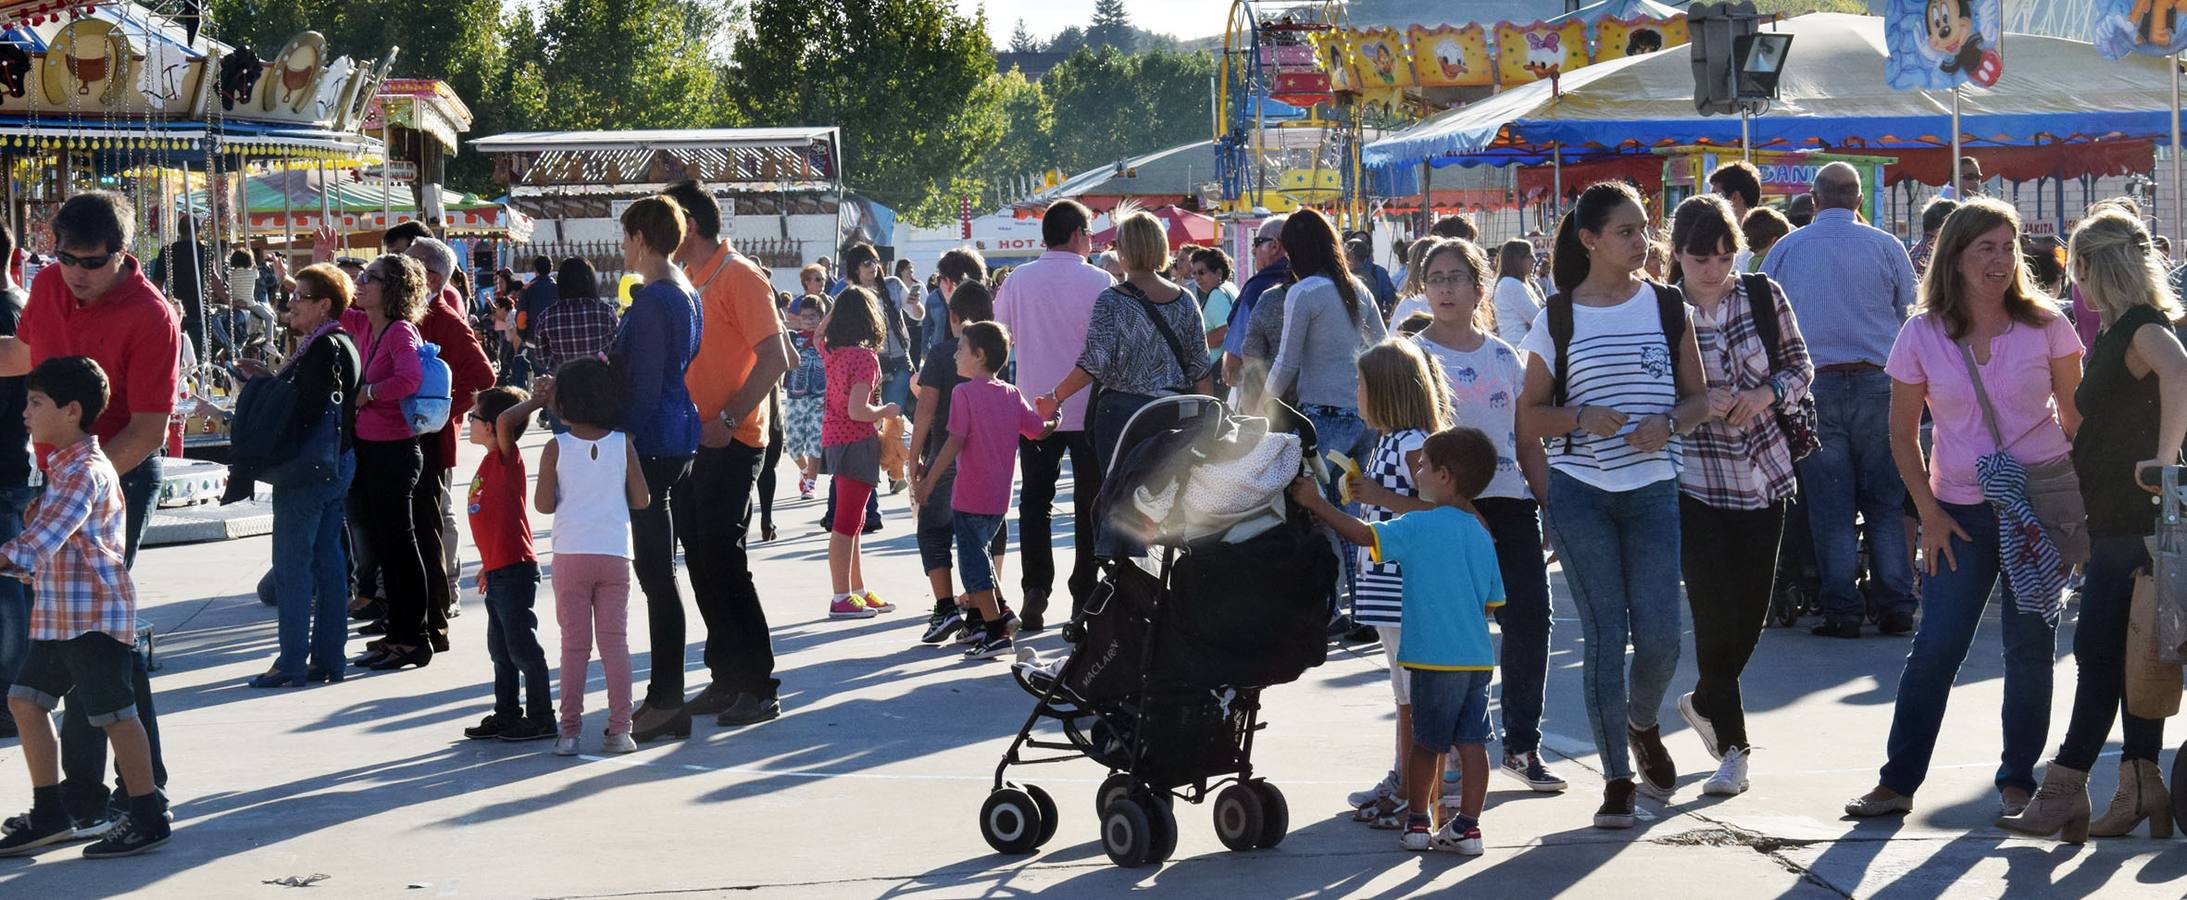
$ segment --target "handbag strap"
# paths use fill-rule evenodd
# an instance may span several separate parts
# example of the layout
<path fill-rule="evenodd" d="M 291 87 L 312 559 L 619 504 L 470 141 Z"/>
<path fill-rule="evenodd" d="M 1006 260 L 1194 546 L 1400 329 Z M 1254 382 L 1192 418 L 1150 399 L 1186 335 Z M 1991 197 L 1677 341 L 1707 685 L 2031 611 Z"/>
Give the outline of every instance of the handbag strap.
<path fill-rule="evenodd" d="M 1968 342 L 1955 340 L 1955 345 L 1959 351 L 1966 366 L 1974 389 L 1984 414 L 1984 419 L 1998 452 L 2005 452 L 2005 448 L 1997 422 L 1996 415 Z"/>
<path fill-rule="evenodd" d="M 1143 312 L 1161 334 L 1171 350 L 1179 371 L 1180 383 L 1190 380 L 1190 372 L 1181 343 L 1173 330 L 1148 296 L 1136 286 L 1126 282 L 1120 282 L 1117 287 L 1120 292 L 1136 301 Z"/>

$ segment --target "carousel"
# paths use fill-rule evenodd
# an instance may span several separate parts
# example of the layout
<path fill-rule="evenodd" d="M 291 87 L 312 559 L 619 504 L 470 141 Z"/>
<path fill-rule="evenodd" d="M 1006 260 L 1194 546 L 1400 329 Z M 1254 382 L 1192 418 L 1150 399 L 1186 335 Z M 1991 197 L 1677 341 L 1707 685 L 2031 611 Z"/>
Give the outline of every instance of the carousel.
<path fill-rule="evenodd" d="M 225 484 L 225 468 L 217 463 L 238 381 L 231 363 L 207 348 L 205 294 L 226 269 L 216 261 L 252 240 L 247 178 L 268 172 L 308 169 L 323 177 L 383 161 L 383 146 L 359 129 L 395 55 L 392 47 L 377 61 L 340 55 L 319 32 L 302 31 L 275 47 L 230 46 L 207 35 L 210 23 L 197 0 L 73 3 L 44 0 L 0 0 L 0 172 L 0 206 L 28 254 L 52 253 L 51 216 L 69 196 L 87 190 L 111 190 L 129 197 L 137 211 L 135 255 L 149 266 L 165 254 L 173 264 L 156 266 L 163 291 L 183 305 L 193 326 L 185 337 L 198 362 L 187 368 L 169 447 L 169 457 L 205 457 L 170 463 L 161 506 L 190 505 L 216 498 Z M 236 535 L 205 532 L 177 537 L 184 541 Z M 175 297 L 178 287 L 199 285 L 195 297 Z"/>

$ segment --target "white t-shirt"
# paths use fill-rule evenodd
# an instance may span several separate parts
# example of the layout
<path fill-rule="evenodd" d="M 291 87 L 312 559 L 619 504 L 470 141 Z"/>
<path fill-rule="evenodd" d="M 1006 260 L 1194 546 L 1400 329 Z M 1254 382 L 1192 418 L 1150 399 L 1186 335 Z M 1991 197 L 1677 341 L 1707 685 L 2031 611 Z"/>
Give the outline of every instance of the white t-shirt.
<path fill-rule="evenodd" d="M 1480 429 L 1496 444 L 1498 456 L 1496 472 L 1481 497 L 1522 499 L 1531 497 L 1516 455 L 1515 411 L 1524 383 L 1524 367 L 1515 349 L 1494 335 L 1484 335 L 1481 345 L 1468 353 L 1438 344 L 1423 334 L 1414 336 L 1414 341 L 1440 363 L 1451 386 L 1456 425 Z"/>
<path fill-rule="evenodd" d="M 1651 453 L 1633 449 L 1624 439 L 1647 416 L 1669 412 L 1678 402 L 1671 352 L 1663 333 L 1653 286 L 1645 283 L 1628 300 L 1612 307 L 1573 306 L 1574 332 L 1566 351 L 1572 375 L 1567 379 L 1567 407 L 1602 406 L 1624 413 L 1629 420 L 1617 434 L 1603 439 L 1576 428 L 1568 440 L 1553 437 L 1547 444 L 1550 467 L 1604 491 L 1625 492 L 1679 476 L 1680 443 L 1675 434 L 1664 448 Z M 1553 376 L 1558 362 L 1544 309 L 1521 348 L 1539 356 Z"/>
<path fill-rule="evenodd" d="M 1394 306 L 1387 324 L 1389 331 L 1394 332 L 1398 325 L 1416 313 L 1426 313 L 1432 315 L 1430 304 L 1425 295 L 1411 295 L 1399 299 Z"/>
<path fill-rule="evenodd" d="M 1494 291 L 1494 305 L 1497 336 L 1506 343 L 1514 345 L 1522 343 L 1543 306 L 1543 300 L 1526 281 L 1506 276 L 1498 279 Z"/>

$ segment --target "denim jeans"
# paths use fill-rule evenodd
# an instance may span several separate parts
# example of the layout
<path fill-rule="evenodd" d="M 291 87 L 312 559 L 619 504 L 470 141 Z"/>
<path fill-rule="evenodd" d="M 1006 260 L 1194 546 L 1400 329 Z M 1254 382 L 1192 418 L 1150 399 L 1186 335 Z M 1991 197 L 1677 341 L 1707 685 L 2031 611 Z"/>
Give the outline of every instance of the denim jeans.
<path fill-rule="evenodd" d="M 108 792 L 103 779 L 108 745 L 103 732 L 89 723 L 79 703 L 65 701 L 60 732 L 64 804 L 74 817 L 83 818 L 104 807 Z M 125 567 L 131 566 L 158 494 L 163 467 L 162 458 L 156 453 L 119 478 L 125 509 Z M 132 684 L 139 719 L 146 731 L 156 786 L 166 786 L 167 777 L 145 659 L 132 647 Z M 115 784 L 121 783 L 117 772 Z"/>
<path fill-rule="evenodd" d="M 281 486 L 273 490 L 273 575 L 280 650 L 273 667 L 282 674 L 300 678 L 307 673 L 307 660 L 331 674 L 344 673 L 349 573 L 342 537 L 345 498 L 355 472 L 355 453 L 350 451 L 341 453 L 334 478 L 322 484 Z"/>
<path fill-rule="evenodd" d="M 1632 778 L 1626 726 L 1644 729 L 1656 726 L 1661 705 L 1675 671 L 1680 651 L 1680 543 L 1677 478 L 1669 478 L 1628 492 L 1606 492 L 1552 468 L 1549 478 L 1547 528 L 1578 610 L 1584 639 L 1584 685 L 1589 721 L 1607 780 Z M 1629 689 L 1624 655 L 1629 637 L 1633 649 Z"/>
<path fill-rule="evenodd" d="M 912 398 L 911 373 L 908 360 L 903 358 L 890 358 L 882 360 L 882 371 L 879 388 L 883 404 L 896 403 L 907 417 L 914 413 Z"/>
<path fill-rule="evenodd" d="M 2076 691 L 2068 728 L 2055 759 L 2064 766 L 2084 772 L 2094 765 L 2116 719 L 2123 717 L 2122 759 L 2156 761 L 2162 748 L 2163 720 L 2138 717 L 2123 709 L 2128 622 L 2137 569 L 2149 564 L 2146 546 L 2141 536 L 2097 537 L 2092 543 L 2092 557 L 2085 570 L 2087 579 L 2073 643 L 2073 654 L 2077 672 Z"/>
<path fill-rule="evenodd" d="M 1950 550 L 1957 568 L 1939 561 L 1936 573 L 1925 579 L 1922 616 L 1898 688 L 1880 785 L 1900 794 L 1912 796 L 1925 780 L 1953 683 L 1965 659 L 1994 589 L 2001 585 L 2004 674 L 2002 717 L 2003 747 L 1995 784 L 2033 790 L 2037 785 L 2032 773 L 2046 736 L 2051 704 L 2054 628 L 2037 615 L 2019 610 L 2000 568 L 1997 514 L 1987 505 L 1945 504 L 1942 508 L 1973 540 L 1950 539 Z"/>
<path fill-rule="evenodd" d="M 1884 595 L 1877 601 L 1883 611 L 1911 612 L 1915 604 L 1912 571 L 1903 523 L 1905 490 L 1890 449 L 1889 414 L 1891 379 L 1881 370 L 1861 372 L 1818 372 L 1810 389 L 1817 403 L 1819 449 L 1796 465 L 1806 504 L 1824 613 L 1831 622 L 1857 622 L 1863 617 L 1864 605 L 1855 583 L 1860 538 L 1864 535 L 1870 552 L 1869 564 L 1874 582 Z M 1855 513 L 1865 522 L 1861 534 L 1855 534 Z"/>
<path fill-rule="evenodd" d="M 1508 602 L 1494 611 L 1502 632 L 1501 662 L 1502 678 L 1503 749 L 1508 754 L 1517 755 L 1539 749 L 1552 621 L 1550 599 L 1537 505 L 1532 499 L 1486 498 L 1474 501 L 1493 539 Z"/>
<path fill-rule="evenodd" d="M 1315 429 L 1317 456 L 1325 457 L 1331 451 L 1339 452 L 1361 466 L 1365 465 L 1375 443 L 1375 436 L 1354 408 L 1307 404 L 1300 407 L 1300 411 Z M 1345 602 L 1353 595 L 1357 577 L 1356 547 L 1328 530 L 1327 535 L 1341 563 L 1332 595 L 1336 602 L 1335 608 L 1344 608 Z M 1339 485 L 1345 473 L 1341 469 L 1329 466 L 1330 481 L 1323 486 L 1325 496 L 1350 514 L 1358 515 L 1358 504 L 1341 504 Z"/>
<path fill-rule="evenodd" d="M 989 549 L 992 540 L 1002 526 L 1004 517 L 1000 514 L 987 515 L 956 511 L 952 514 L 952 524 L 957 552 L 957 570 L 967 595 L 994 590 L 996 586 Z"/>
<path fill-rule="evenodd" d="M 32 605 L 32 597 L 27 584 L 12 578 L 0 579 L 0 695 L 4 695 L 20 666 L 29 644 L 29 622 Z M 0 542 L 11 540 L 22 532 L 25 511 L 40 493 L 40 489 L 29 487 L 0 488 Z"/>
<path fill-rule="evenodd" d="M 526 561 L 503 566 L 480 575 L 487 611 L 487 651 L 494 668 L 495 715 L 505 723 L 528 717 L 537 722 L 552 722 L 554 717 L 545 656 L 538 639 L 538 619 L 534 606 L 539 578 L 538 563 Z M 520 703 L 520 677 L 523 699 Z"/>

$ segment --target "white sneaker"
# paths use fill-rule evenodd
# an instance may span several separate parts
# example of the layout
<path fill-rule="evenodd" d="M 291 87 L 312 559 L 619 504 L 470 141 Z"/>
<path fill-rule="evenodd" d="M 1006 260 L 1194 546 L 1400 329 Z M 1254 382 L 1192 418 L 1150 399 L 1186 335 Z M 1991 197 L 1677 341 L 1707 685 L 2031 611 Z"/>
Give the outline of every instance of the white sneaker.
<path fill-rule="evenodd" d="M 1433 843 L 1434 849 L 1466 856 L 1481 856 L 1484 851 L 1484 844 L 1480 830 L 1477 826 L 1461 831 L 1457 825 L 1457 818 L 1453 815 L 1434 836 Z"/>
<path fill-rule="evenodd" d="M 1348 795 L 1348 803 L 1352 808 L 1356 809 L 1389 797 L 1393 796 L 1397 788 L 1398 775 L 1391 769 L 1378 784 L 1367 790 L 1354 792 Z"/>
<path fill-rule="evenodd" d="M 577 736 L 558 736 L 554 746 L 553 755 L 566 757 L 574 756 L 579 753 L 579 742 Z"/>
<path fill-rule="evenodd" d="M 1409 851 L 1426 851 L 1434 848 L 1434 835 L 1424 828 L 1417 830 L 1408 827 L 1401 836 L 1400 843 L 1403 849 Z"/>
<path fill-rule="evenodd" d="M 1699 713 L 1693 699 L 1695 694 L 1689 692 L 1680 696 L 1676 702 L 1677 708 L 1683 718 L 1702 742 L 1706 751 L 1714 758 L 1723 759 L 1724 757 L 1713 722 Z"/>
<path fill-rule="evenodd" d="M 628 753 L 636 751 L 637 745 L 629 732 L 623 733 L 610 733 L 605 736 L 602 748 L 603 753 L 618 754 Z"/>
<path fill-rule="evenodd" d="M 1749 768 L 1748 753 L 1744 748 L 1732 747 L 1725 751 L 1718 769 L 1703 785 L 1703 794 L 1718 796 L 1736 796 L 1749 789 Z"/>

